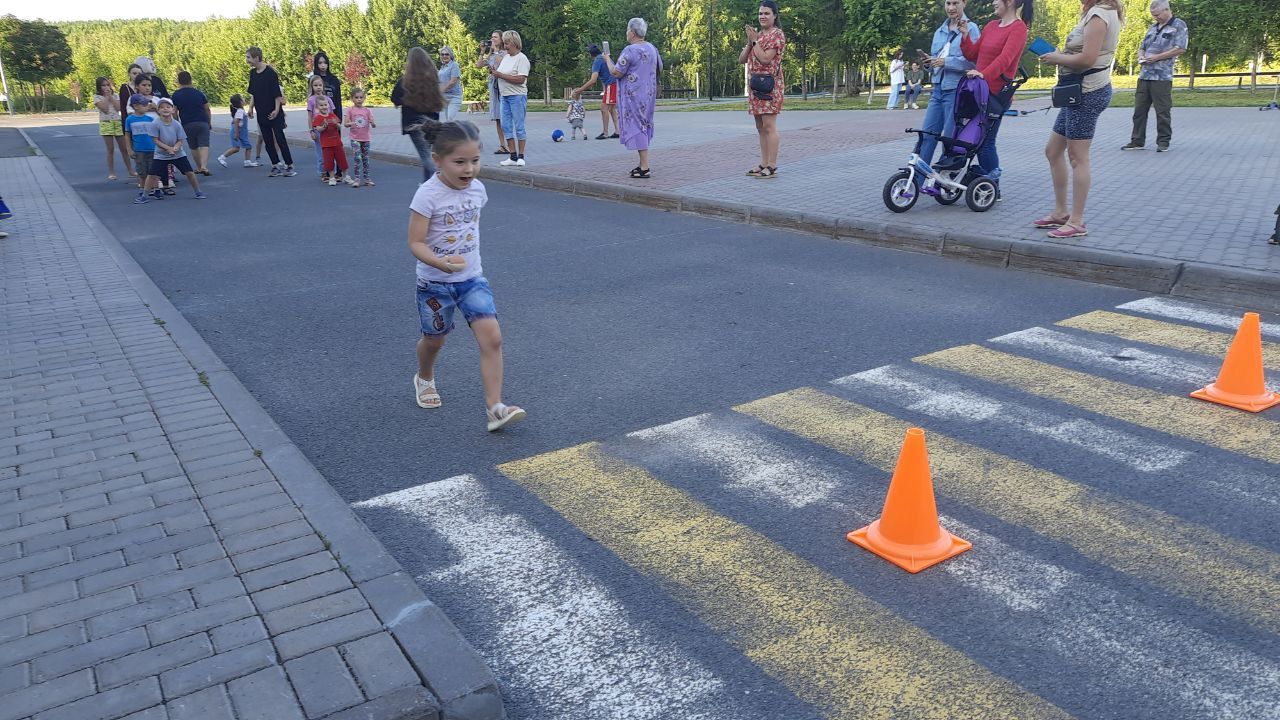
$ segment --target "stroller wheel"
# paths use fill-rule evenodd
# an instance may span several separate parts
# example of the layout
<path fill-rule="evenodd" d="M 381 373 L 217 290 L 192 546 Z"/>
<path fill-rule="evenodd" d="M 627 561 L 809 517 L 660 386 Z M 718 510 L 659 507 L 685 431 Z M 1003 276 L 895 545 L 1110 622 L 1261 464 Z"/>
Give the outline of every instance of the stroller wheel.
<path fill-rule="evenodd" d="M 984 212 L 990 209 L 996 203 L 997 191 L 994 181 L 986 177 L 981 177 L 969 185 L 965 193 L 966 203 L 973 212 Z"/>
<path fill-rule="evenodd" d="M 919 190 L 911 180 L 911 173 L 906 170 L 902 170 L 890 177 L 885 183 L 882 194 L 882 198 L 886 207 L 896 213 L 905 212 L 913 207 L 919 196 Z"/>
<path fill-rule="evenodd" d="M 944 186 L 938 185 L 938 194 L 933 196 L 938 203 L 944 205 L 952 205 L 961 199 L 964 195 L 964 190 L 953 190 Z M 950 173 L 950 179 L 954 181 L 959 173 Z"/>

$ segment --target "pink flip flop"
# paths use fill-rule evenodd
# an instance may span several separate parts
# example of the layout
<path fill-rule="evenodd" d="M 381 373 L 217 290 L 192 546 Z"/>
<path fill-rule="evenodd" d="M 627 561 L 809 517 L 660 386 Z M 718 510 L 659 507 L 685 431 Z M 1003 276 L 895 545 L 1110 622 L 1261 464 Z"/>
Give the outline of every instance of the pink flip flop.
<path fill-rule="evenodd" d="M 1067 224 L 1063 224 L 1056 229 L 1051 230 L 1047 233 L 1048 237 L 1058 239 L 1066 239 L 1070 238 L 1083 237 L 1088 235 L 1088 231 L 1083 225 L 1079 226 L 1075 226 Z"/>

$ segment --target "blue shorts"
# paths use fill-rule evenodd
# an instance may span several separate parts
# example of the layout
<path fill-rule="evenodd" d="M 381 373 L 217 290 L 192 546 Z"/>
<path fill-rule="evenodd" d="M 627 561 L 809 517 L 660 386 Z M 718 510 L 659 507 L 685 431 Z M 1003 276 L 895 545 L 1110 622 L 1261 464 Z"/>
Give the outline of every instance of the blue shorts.
<path fill-rule="evenodd" d="M 1083 93 L 1081 103 L 1074 107 L 1061 108 L 1053 127 L 1053 132 L 1063 136 L 1070 140 L 1091 140 L 1094 136 L 1099 115 L 1109 106 L 1112 95 L 1112 86 L 1109 84 L 1096 90 Z"/>
<path fill-rule="evenodd" d="M 447 335 L 453 328 L 453 317 L 455 308 L 460 309 L 469 326 L 477 319 L 497 318 L 493 295 L 488 282 L 482 275 L 462 282 L 417 281 L 417 301 L 420 318 L 421 332 L 425 335 Z"/>

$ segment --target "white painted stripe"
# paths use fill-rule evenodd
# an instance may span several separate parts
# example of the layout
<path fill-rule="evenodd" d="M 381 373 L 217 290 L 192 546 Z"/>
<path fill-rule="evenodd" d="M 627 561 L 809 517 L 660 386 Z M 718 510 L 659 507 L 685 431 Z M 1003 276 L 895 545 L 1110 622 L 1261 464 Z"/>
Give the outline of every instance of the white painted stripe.
<path fill-rule="evenodd" d="M 605 717 L 627 720 L 654 720 L 672 717 L 699 717 L 715 720 L 737 717 L 736 701 L 727 697 L 721 680 L 674 644 L 652 636 L 652 632 L 633 621 L 615 594 L 591 578 L 564 550 L 520 516 L 507 513 L 496 505 L 475 476 L 462 475 L 354 503 L 356 509 L 392 508 L 418 519 L 446 540 L 458 558 L 457 562 L 431 574 L 432 580 L 464 586 L 475 603 L 483 603 L 496 626 L 489 645 L 480 649 L 507 683 L 565 720 L 594 720 Z"/>
<path fill-rule="evenodd" d="M 1231 312 L 1184 301 L 1163 298 L 1151 297 L 1119 305 L 1116 309 L 1132 311 L 1232 330 L 1237 329 L 1245 311 Z M 1261 326 L 1263 335 L 1267 337 L 1280 338 L 1280 324 L 1263 322 Z"/>
<path fill-rule="evenodd" d="M 1252 718 L 1272 716 L 1280 712 L 1280 665 L 1162 615 L 1103 585 L 1007 545 L 998 538 L 945 516 L 941 524 L 974 544 L 974 549 L 937 566 L 960 583 L 1010 609 L 1014 621 L 1034 628 L 1034 643 L 1046 644 L 1071 662 L 1097 670 L 1092 679 L 1118 695 L 1145 695 L 1176 709 L 1179 717 Z M 796 477 L 839 478 L 839 469 L 826 463 L 803 458 L 760 433 L 724 426 L 711 416 L 703 415 L 631 434 L 633 438 L 654 442 L 663 454 L 673 452 L 711 466 L 729 481 L 725 484 L 767 514 L 776 513 L 778 501 L 795 508 L 790 496 Z M 821 501 L 848 519 L 850 529 L 870 521 L 876 507 L 855 507 L 835 498 L 837 488 L 824 486 L 809 495 L 810 502 Z M 708 453 L 708 438 L 715 438 L 716 453 Z M 743 483 L 743 476 L 755 477 L 759 482 Z"/>
<path fill-rule="evenodd" d="M 871 391 L 878 397 L 914 411 L 945 420 L 967 423 L 988 423 L 1038 435 L 1119 462 L 1145 473 L 1168 471 L 1191 457 L 1191 453 L 1149 440 L 1084 419 L 1073 419 L 1013 401 L 1001 401 L 963 388 L 957 384 L 915 367 L 885 366 L 834 380 L 834 385 Z"/>
<path fill-rule="evenodd" d="M 839 478 L 799 463 L 785 463 L 782 456 L 772 453 L 757 443 L 744 441 L 742 436 L 717 425 L 709 415 L 699 415 L 656 427 L 630 433 L 627 437 L 645 440 L 663 441 L 670 440 L 679 442 L 683 451 L 694 455 L 702 462 L 713 465 L 731 480 L 731 485 L 748 493 L 781 501 L 793 508 L 801 508 L 812 504 L 826 502 L 834 488 L 840 484 Z"/>
<path fill-rule="evenodd" d="M 991 343 L 1031 351 L 1051 357 L 1071 361 L 1089 368 L 1111 371 L 1138 377 L 1156 377 L 1185 384 L 1194 388 L 1210 383 L 1218 376 L 1221 360 L 1200 362 L 1133 347 L 1123 343 L 1074 335 L 1039 327 L 1035 327 L 990 339 Z"/>

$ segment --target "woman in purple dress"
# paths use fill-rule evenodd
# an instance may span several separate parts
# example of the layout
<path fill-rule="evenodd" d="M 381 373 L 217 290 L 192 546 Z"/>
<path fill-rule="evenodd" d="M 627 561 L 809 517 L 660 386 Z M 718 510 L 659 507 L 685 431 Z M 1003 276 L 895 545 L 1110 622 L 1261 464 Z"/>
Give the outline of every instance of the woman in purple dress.
<path fill-rule="evenodd" d="M 610 73 L 618 79 L 618 99 L 620 141 L 626 148 L 638 151 L 640 164 L 629 173 L 632 178 L 645 179 L 650 177 L 648 150 L 654 133 L 653 120 L 658 88 L 658 81 L 662 68 L 662 60 L 655 46 L 645 40 L 648 25 L 643 18 L 633 18 L 628 21 L 627 32 L 628 46 L 622 51 L 616 65 L 608 54 L 604 55 Z"/>

